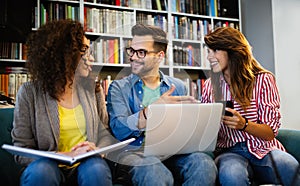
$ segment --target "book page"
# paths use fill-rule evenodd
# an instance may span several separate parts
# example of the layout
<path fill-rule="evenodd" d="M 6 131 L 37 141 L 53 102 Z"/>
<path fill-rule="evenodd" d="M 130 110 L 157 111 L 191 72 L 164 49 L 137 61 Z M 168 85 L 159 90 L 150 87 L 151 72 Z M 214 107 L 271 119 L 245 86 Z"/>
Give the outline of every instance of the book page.
<path fill-rule="evenodd" d="M 130 139 L 108 146 L 84 153 L 73 157 L 61 154 L 55 153 L 56 152 L 38 150 L 26 148 L 5 144 L 2 145 L 2 148 L 13 154 L 23 156 L 34 158 L 39 158 L 44 157 L 53 159 L 71 165 L 80 160 L 84 158 L 98 154 L 104 154 L 124 147 L 135 140 L 135 138 L 130 138 Z"/>

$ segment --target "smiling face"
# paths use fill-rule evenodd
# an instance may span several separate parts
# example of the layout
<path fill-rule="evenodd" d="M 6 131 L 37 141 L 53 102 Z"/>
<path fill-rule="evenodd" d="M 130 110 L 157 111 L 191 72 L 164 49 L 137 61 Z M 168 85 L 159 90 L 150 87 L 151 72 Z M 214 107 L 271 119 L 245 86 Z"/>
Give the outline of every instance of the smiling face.
<path fill-rule="evenodd" d="M 137 55 L 137 51 L 136 53 L 135 51 L 131 57 L 129 55 L 129 57 L 131 64 L 132 73 L 135 74 L 139 75 L 141 77 L 148 75 L 152 75 L 153 73 L 157 73 L 159 69 L 160 57 L 163 57 L 164 53 L 163 51 L 156 51 L 154 48 L 154 41 L 152 37 L 153 36 L 148 35 L 144 36 L 139 36 L 135 35 L 132 40 L 131 47 L 132 49 L 136 51 L 141 50 L 147 51 L 145 57 L 143 58 Z"/>
<path fill-rule="evenodd" d="M 227 74 L 227 72 L 229 72 L 228 64 L 229 58 L 228 60 L 228 55 L 227 51 L 221 50 L 216 50 L 208 49 L 208 54 L 207 59 L 208 59 L 213 72 L 215 73 L 220 72 L 224 72 L 222 73 Z"/>

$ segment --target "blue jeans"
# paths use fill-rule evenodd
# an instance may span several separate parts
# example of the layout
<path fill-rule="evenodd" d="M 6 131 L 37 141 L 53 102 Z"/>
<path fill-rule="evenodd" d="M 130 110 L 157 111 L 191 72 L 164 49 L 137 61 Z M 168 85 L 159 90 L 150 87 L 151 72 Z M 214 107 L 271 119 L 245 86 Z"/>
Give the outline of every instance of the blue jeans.
<path fill-rule="evenodd" d="M 222 186 L 224 185 L 237 186 L 249 185 L 253 183 L 253 179 L 260 184 L 271 184 L 294 185 L 295 183 L 299 183 L 299 176 L 297 173 L 297 169 L 299 164 L 295 158 L 289 154 L 285 152 L 278 150 L 274 150 L 261 159 L 257 158 L 249 152 L 245 142 L 241 142 L 243 143 L 238 143 L 233 147 L 226 149 L 225 152 L 218 156 L 215 160 L 217 166 L 219 171 L 219 181 Z"/>
<path fill-rule="evenodd" d="M 93 156 L 81 162 L 75 170 L 77 176 L 71 175 L 65 175 L 66 171 L 64 171 L 58 167 L 58 163 L 56 161 L 46 158 L 41 158 L 36 160 L 30 164 L 28 166 L 24 171 L 21 177 L 21 185 L 30 186 L 34 185 L 53 186 L 58 186 L 62 184 L 62 183 L 66 183 L 70 181 L 75 181 L 76 184 L 76 179 L 77 177 L 77 183 L 81 186 L 85 185 L 89 186 L 93 185 L 97 186 L 102 185 L 112 185 L 111 173 L 109 168 L 104 159 L 100 157 Z M 74 177 L 75 180 L 68 180 L 69 176 Z"/>
<path fill-rule="evenodd" d="M 119 172 L 128 172 L 131 180 L 130 184 L 135 185 L 141 185 L 145 186 L 150 185 L 162 185 L 189 185 L 193 186 L 198 185 L 215 185 L 216 181 L 217 173 L 217 169 L 213 160 L 209 155 L 200 152 L 182 155 L 174 155 L 163 161 L 159 158 L 153 156 L 145 157 L 140 153 L 137 152 L 133 153 L 131 153 L 124 155 L 119 159 L 119 163 L 124 165 L 119 167 Z"/>

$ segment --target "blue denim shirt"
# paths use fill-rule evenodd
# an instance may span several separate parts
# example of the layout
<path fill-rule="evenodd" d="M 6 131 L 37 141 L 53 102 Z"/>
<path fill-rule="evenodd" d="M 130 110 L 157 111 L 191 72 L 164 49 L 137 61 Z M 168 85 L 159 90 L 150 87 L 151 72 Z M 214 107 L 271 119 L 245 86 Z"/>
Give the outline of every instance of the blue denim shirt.
<path fill-rule="evenodd" d="M 137 124 L 138 126 L 139 112 L 145 107 L 142 105 L 143 93 L 143 82 L 138 75 L 131 74 L 123 79 L 118 80 L 114 80 L 111 84 L 108 91 L 107 102 L 107 108 L 110 120 L 109 119 L 109 124 L 112 131 L 115 137 L 119 140 L 124 140 L 128 138 L 135 137 L 142 141 L 144 136 L 141 136 L 142 131 L 138 129 Z M 174 84 L 176 88 L 172 95 L 175 96 L 179 96 L 186 95 L 186 88 L 181 80 L 176 78 L 165 75 L 160 71 L 160 77 L 161 81 L 160 88 L 160 94 L 162 94 L 171 88 L 171 85 Z"/>

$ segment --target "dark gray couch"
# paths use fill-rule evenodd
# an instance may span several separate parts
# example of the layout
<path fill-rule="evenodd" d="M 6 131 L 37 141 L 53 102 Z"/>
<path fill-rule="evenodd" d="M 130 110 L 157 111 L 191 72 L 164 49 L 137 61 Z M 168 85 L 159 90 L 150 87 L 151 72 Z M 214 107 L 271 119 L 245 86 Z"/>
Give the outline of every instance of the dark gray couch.
<path fill-rule="evenodd" d="M 1 148 L 0 149 L 0 175 L 1 185 L 10 186 L 19 185 L 19 179 L 21 171 L 21 167 L 17 165 L 14 161 L 13 156 L 9 153 Z M 279 135 L 277 137 L 283 144 L 286 148 L 288 152 L 292 154 L 300 162 L 300 150 L 299 146 L 300 142 L 300 130 L 280 129 Z M 13 108 L 0 108 L 0 147 L 3 144 L 12 144 L 10 132 L 12 128 L 13 114 Z"/>

